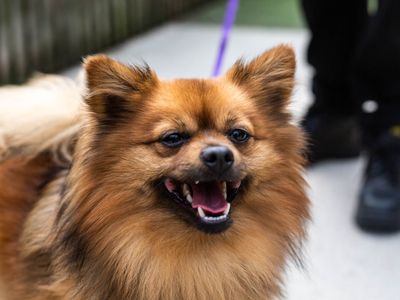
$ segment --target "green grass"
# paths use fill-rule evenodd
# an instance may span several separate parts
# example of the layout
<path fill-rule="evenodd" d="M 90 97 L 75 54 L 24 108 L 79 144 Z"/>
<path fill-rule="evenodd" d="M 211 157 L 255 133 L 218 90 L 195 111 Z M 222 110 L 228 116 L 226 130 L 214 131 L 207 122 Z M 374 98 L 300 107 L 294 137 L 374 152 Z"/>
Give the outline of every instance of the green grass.
<path fill-rule="evenodd" d="M 300 7 L 300 0 L 241 0 L 237 16 L 236 23 L 238 25 L 270 27 L 288 27 L 294 28 L 303 27 L 302 13 Z M 218 24 L 222 22 L 227 1 L 225 0 L 217 0 L 206 4 L 184 16 L 183 19 L 189 21 L 203 23 L 211 23 Z"/>

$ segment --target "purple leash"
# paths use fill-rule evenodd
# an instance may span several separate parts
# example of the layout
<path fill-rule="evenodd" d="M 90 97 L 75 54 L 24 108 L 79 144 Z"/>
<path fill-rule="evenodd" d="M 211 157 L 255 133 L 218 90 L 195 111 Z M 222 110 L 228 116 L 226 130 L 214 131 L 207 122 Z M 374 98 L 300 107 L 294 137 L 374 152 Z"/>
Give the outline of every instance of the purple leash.
<path fill-rule="evenodd" d="M 239 0 L 229 0 L 228 4 L 227 5 L 224 19 L 222 36 L 220 42 L 217 58 L 212 75 L 214 77 L 218 76 L 220 74 L 221 70 L 222 63 L 225 53 L 225 51 L 228 39 L 235 20 L 236 15 L 239 4 Z"/>

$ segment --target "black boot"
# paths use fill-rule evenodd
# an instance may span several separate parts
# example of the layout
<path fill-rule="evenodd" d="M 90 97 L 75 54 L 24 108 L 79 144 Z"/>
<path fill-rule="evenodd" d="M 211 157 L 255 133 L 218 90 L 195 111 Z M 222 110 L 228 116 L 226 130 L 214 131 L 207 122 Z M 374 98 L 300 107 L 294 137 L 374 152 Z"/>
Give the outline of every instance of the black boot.
<path fill-rule="evenodd" d="M 323 160 L 332 159 L 351 158 L 359 156 L 361 149 L 361 136 L 359 126 L 356 118 L 350 115 L 326 113 L 308 113 L 301 123 L 301 126 L 305 131 L 308 136 L 308 144 L 307 158 L 310 163 L 315 163 Z"/>
<path fill-rule="evenodd" d="M 392 232 L 400 230 L 400 140 L 399 127 L 394 127 L 391 131 L 381 135 L 374 148 L 369 151 L 369 159 L 365 173 L 365 176 L 359 199 L 359 203 L 356 215 L 356 221 L 360 228 L 367 231 L 384 232 Z"/>

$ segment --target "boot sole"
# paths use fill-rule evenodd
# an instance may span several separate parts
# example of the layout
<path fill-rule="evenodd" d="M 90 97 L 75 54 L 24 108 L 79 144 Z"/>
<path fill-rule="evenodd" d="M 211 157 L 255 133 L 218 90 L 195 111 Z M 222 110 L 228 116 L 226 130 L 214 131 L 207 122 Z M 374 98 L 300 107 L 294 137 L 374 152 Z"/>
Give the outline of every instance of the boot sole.
<path fill-rule="evenodd" d="M 384 212 L 379 212 L 375 210 L 363 209 L 359 209 L 356 216 L 356 222 L 359 227 L 364 231 L 368 232 L 383 233 L 394 233 L 400 231 L 400 216 L 399 212 L 390 212 L 392 213 Z"/>

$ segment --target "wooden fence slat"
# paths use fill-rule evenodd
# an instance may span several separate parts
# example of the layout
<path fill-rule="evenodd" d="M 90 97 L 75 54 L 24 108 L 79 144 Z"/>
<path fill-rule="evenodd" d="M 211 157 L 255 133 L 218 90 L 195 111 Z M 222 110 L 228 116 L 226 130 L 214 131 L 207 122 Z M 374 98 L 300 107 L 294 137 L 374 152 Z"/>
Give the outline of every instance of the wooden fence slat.
<path fill-rule="evenodd" d="M 113 34 L 114 42 L 124 39 L 128 34 L 128 27 L 126 11 L 127 7 L 126 6 L 125 0 L 113 0 L 111 3 L 111 10 L 112 14 L 111 16 L 113 31 L 112 29 Z"/>
<path fill-rule="evenodd" d="M 5 1 L 0 1 L 0 68 L 0 82 L 11 82 L 10 65 L 11 59 L 10 48 L 7 43 L 8 43 L 9 27 L 7 26 L 9 23 L 10 12 L 9 2 Z"/>
<path fill-rule="evenodd" d="M 78 13 L 77 8 L 79 8 L 79 3 L 75 0 L 70 0 L 66 2 L 66 24 L 64 25 L 66 28 L 66 45 L 67 52 L 66 61 L 69 63 L 75 60 L 78 56 L 81 51 L 80 46 L 81 36 L 82 32 L 81 27 L 81 21 Z"/>
<path fill-rule="evenodd" d="M 34 71 L 53 72 L 79 61 L 81 57 L 101 50 L 125 39 L 130 36 L 157 24 L 198 3 L 213 0 L 0 0 L 0 84 L 21 82 L 27 79 Z"/>
<path fill-rule="evenodd" d="M 35 69 L 39 66 L 40 48 L 39 44 L 40 40 L 39 39 L 38 17 L 39 12 L 38 11 L 39 6 L 38 5 L 39 0 L 24 0 L 27 7 L 26 12 L 26 32 L 27 48 L 26 55 L 29 62 L 29 66 L 33 69 Z"/>
<path fill-rule="evenodd" d="M 103 37 L 104 47 L 106 47 L 112 44 L 113 43 L 112 34 L 112 28 L 111 13 L 112 13 L 109 7 L 109 0 L 101 0 L 100 4 L 101 4 L 102 13 L 103 17 L 102 24 L 103 22 L 102 33 Z"/>
<path fill-rule="evenodd" d="M 44 48 L 42 57 L 44 61 L 42 68 L 43 71 L 50 71 L 54 65 L 53 63 L 55 58 L 54 56 L 53 41 L 53 29 L 51 21 L 52 8 L 51 6 L 52 0 L 41 0 L 43 1 L 42 5 L 43 11 L 41 28 L 40 29 L 43 35 L 43 48 Z"/>
<path fill-rule="evenodd" d="M 21 0 L 13 0 L 11 3 L 11 16 L 10 21 L 11 25 L 10 27 L 11 31 L 9 37 L 9 42 L 11 46 L 11 75 L 11 79 L 17 82 L 21 82 L 25 74 L 26 59 L 24 51 L 23 29 L 22 10 L 22 5 Z"/>

